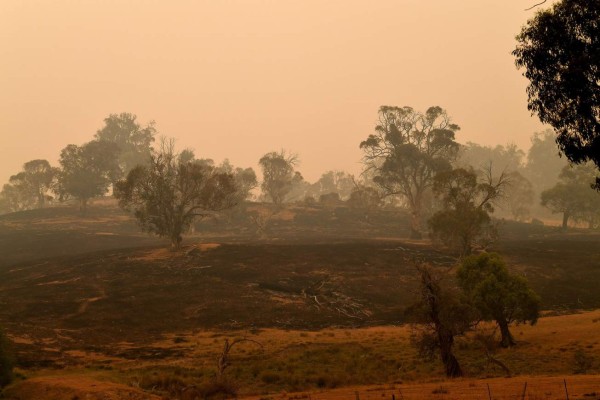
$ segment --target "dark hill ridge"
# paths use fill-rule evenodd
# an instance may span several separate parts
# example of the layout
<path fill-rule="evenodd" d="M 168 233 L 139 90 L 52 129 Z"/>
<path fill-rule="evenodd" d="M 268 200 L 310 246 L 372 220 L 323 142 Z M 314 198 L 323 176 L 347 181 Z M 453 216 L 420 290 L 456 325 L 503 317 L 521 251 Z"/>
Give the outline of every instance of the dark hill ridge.
<path fill-rule="evenodd" d="M 168 245 L 168 241 L 141 232 L 134 219 L 118 207 L 114 198 L 96 199 L 83 217 L 73 204 L 0 215 L 0 267 L 49 257 L 82 254 L 94 251 L 155 245 Z M 203 241 L 236 242 L 277 242 L 281 241 L 308 242 L 380 237 L 397 237 L 407 235 L 407 217 L 404 211 L 379 211 L 371 214 L 367 222 L 364 213 L 352 211 L 348 207 L 302 206 L 289 206 L 284 209 L 274 209 L 270 204 L 248 203 L 218 217 L 198 222 L 193 233 L 185 234 L 184 243 Z M 257 216 L 261 216 L 262 232 L 255 221 Z"/>

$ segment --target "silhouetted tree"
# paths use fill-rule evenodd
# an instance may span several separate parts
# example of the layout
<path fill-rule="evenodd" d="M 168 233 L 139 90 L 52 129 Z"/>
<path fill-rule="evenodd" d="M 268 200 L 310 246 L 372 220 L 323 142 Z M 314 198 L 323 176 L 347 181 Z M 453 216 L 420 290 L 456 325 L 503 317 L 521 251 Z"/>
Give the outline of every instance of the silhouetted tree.
<path fill-rule="evenodd" d="M 552 126 L 558 135 L 556 140 L 561 151 L 574 163 L 581 163 L 591 160 L 600 169 L 600 88 L 598 81 L 600 70 L 600 8 L 597 1 L 583 0 L 560 0 L 548 9 L 538 12 L 522 29 L 517 38 L 518 44 L 513 54 L 516 58 L 517 67 L 526 69 L 523 74 L 530 82 L 527 89 L 529 110 L 537 114 L 541 121 Z M 600 178 L 596 178 L 596 186 L 600 189 Z"/>
<path fill-rule="evenodd" d="M 506 191 L 503 203 L 507 205 L 510 212 L 513 218 L 518 221 L 524 221 L 530 216 L 531 208 L 534 202 L 533 184 L 518 171 L 514 171 L 507 174 L 507 178 L 510 184 L 506 186 Z"/>
<path fill-rule="evenodd" d="M 30 197 L 23 197 L 23 193 L 13 184 L 4 184 L 1 192 L 0 193 L 0 214 L 15 212 L 29 209 L 33 207 L 32 198 Z"/>
<path fill-rule="evenodd" d="M 47 160 L 32 160 L 24 164 L 22 171 L 10 177 L 9 183 L 4 185 L 2 192 L 0 194 L 0 212 L 11 212 L 24 210 L 34 208 L 43 208 L 47 200 L 52 198 L 48 193 L 52 187 L 57 173 L 57 169 L 51 167 Z"/>
<path fill-rule="evenodd" d="M 534 133 L 531 139 L 531 146 L 528 151 L 526 166 L 523 173 L 531 182 L 538 199 L 541 192 L 554 186 L 558 181 L 559 174 L 564 167 L 568 165 L 568 161 L 564 157 L 560 157 L 558 148 L 556 147 L 555 135 L 550 129 L 545 131 Z"/>
<path fill-rule="evenodd" d="M 465 258 L 457 271 L 458 282 L 472 305 L 480 312 L 483 319 L 496 321 L 501 333 L 501 343 L 503 347 L 509 347 L 516 344 L 508 326 L 514 322 L 535 324 L 539 316 L 540 308 L 540 298 L 528 285 L 525 278 L 510 273 L 501 257 L 494 253 L 483 253 Z"/>
<path fill-rule="evenodd" d="M 351 193 L 349 198 L 347 201 L 348 206 L 353 210 L 357 212 L 363 213 L 364 219 L 368 221 L 371 213 L 375 210 L 381 207 L 382 203 L 381 195 L 375 188 L 357 184 Z"/>
<path fill-rule="evenodd" d="M 237 196 L 238 198 L 237 204 L 247 200 L 252 195 L 252 191 L 258 187 L 258 183 L 256 174 L 253 168 L 249 167 L 248 168 L 234 167 L 227 158 L 215 169 L 219 172 L 230 174 L 234 177 L 235 182 L 238 192 Z"/>
<path fill-rule="evenodd" d="M 298 162 L 297 156 L 292 154 L 286 154 L 283 150 L 279 152 L 271 152 L 264 155 L 259 161 L 261 167 L 263 172 L 263 181 L 261 185 L 263 193 L 269 197 L 274 204 L 279 205 L 283 202 L 292 189 L 293 184 L 297 181 L 303 181 L 302 177 L 300 173 L 293 170 Z"/>
<path fill-rule="evenodd" d="M 36 160 L 31 160 L 23 165 L 23 171 L 10 178 L 10 181 L 18 181 L 20 186 L 27 196 L 32 197 L 37 200 L 37 208 L 43 208 L 48 198 L 48 192 L 51 188 L 55 177 L 57 173 L 56 169 L 51 167 L 48 160 L 38 159 Z"/>
<path fill-rule="evenodd" d="M 495 229 L 492 225 L 490 215 L 494 210 L 494 204 L 502 197 L 508 181 L 506 176 L 503 172 L 496 181 L 492 176 L 491 166 L 482 180 L 478 179 L 477 175 L 473 170 L 460 168 L 439 173 L 435 178 L 433 190 L 436 196 L 441 203 L 442 209 L 437 212 L 428 220 L 432 238 L 441 240 L 444 244 L 458 249 L 462 255 L 470 254 L 475 243 L 490 240 L 495 234 Z"/>
<path fill-rule="evenodd" d="M 95 139 L 99 141 L 105 141 L 113 143 L 117 145 L 119 150 L 118 157 L 119 165 L 124 175 L 125 175 L 136 166 L 142 164 L 148 164 L 156 131 L 153 121 L 142 127 L 137 121 L 137 115 L 129 113 L 121 113 L 119 114 L 111 114 L 104 120 L 105 126 L 95 134 Z"/>
<path fill-rule="evenodd" d="M 151 232 L 170 239 L 172 249 L 179 249 L 182 239 L 182 234 L 187 231 L 195 219 L 205 217 L 234 206 L 238 198 L 238 190 L 233 174 L 220 172 L 213 166 L 190 161 L 182 163 L 174 150 L 174 141 L 163 141 L 160 149 L 152 154 L 148 165 L 139 165 L 130 171 L 126 179 L 117 182 L 114 194 L 122 208 L 132 211 L 144 231 Z"/>
<path fill-rule="evenodd" d="M 518 171 L 523 167 L 525 155 L 524 151 L 518 148 L 515 144 L 499 145 L 493 147 L 480 145 L 469 141 L 466 145 L 461 145 L 457 161 L 457 165 L 463 167 L 472 167 L 477 170 L 478 169 L 485 168 L 491 164 L 497 169 L 507 171 Z"/>
<path fill-rule="evenodd" d="M 341 200 L 347 200 L 355 186 L 354 183 L 353 176 L 343 171 L 329 171 L 322 174 L 318 181 L 312 184 L 308 190 L 307 195 L 315 198 L 319 198 L 319 196 L 337 192 Z"/>
<path fill-rule="evenodd" d="M 453 350 L 455 337 L 463 334 L 472 327 L 476 320 L 476 316 L 471 306 L 467 303 L 463 302 L 461 296 L 448 283 L 443 281 L 441 274 L 436 274 L 432 268 L 419 263 L 416 267 L 420 280 L 420 300 L 406 311 L 413 321 L 421 324 L 422 331 L 413 339 L 423 357 L 433 357 L 438 351 L 445 368 L 446 376 L 451 378 L 463 376 L 463 372 Z"/>
<path fill-rule="evenodd" d="M 541 204 L 547 207 L 554 213 L 563 213 L 562 226 L 563 229 L 567 229 L 569 219 L 573 219 L 577 221 L 587 221 L 590 227 L 594 226 L 600 216 L 600 193 L 592 189 L 595 175 L 595 169 L 592 163 L 569 166 L 564 167 L 559 176 L 559 182 L 553 187 L 543 192 L 541 196 Z"/>
<path fill-rule="evenodd" d="M 375 170 L 374 182 L 381 187 L 386 195 L 404 195 L 411 212 L 411 237 L 421 238 L 421 225 L 424 197 L 433 184 L 433 180 L 436 174 L 442 171 L 451 169 L 451 162 L 455 159 L 459 146 L 454 137 L 459 127 L 451 122 L 445 111 L 439 107 L 431 107 L 424 113 L 420 113 L 409 107 L 398 107 L 382 106 L 379 110 L 379 123 L 372 134 L 359 145 L 364 152 L 363 161 L 367 170 Z"/>
<path fill-rule="evenodd" d="M 112 182 L 116 181 L 121 173 L 118 163 L 117 155 L 119 150 L 116 144 L 109 142 L 92 141 L 81 146 L 70 144 L 61 151 L 60 160 L 61 169 L 58 175 L 58 182 L 56 190 L 62 200 L 71 197 L 79 199 L 80 211 L 85 212 L 89 199 L 106 194 Z"/>

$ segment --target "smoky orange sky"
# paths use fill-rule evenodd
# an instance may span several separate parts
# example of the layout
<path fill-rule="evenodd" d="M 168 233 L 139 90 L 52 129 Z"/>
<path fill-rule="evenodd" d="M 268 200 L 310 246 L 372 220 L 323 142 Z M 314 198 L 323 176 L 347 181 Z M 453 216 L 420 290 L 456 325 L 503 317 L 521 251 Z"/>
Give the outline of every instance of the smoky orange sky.
<path fill-rule="evenodd" d="M 527 150 L 531 134 L 544 128 L 526 109 L 525 80 L 513 65 L 514 36 L 535 11 L 523 11 L 536 0 L 204 0 L 189 1 L 129 0 L 48 0 L 44 1 L 4 0 L 0 2 L 0 183 L 6 182 L 28 159 L 45 158 L 56 166 L 60 150 L 69 143 L 82 144 L 90 140 L 110 113 L 133 112 L 143 124 L 154 119 L 160 134 L 175 137 L 179 148 L 194 148 L 197 156 L 219 161 L 228 157 L 235 166 L 254 166 L 263 153 L 284 148 L 300 154 L 300 172 L 312 182 L 328 169 L 360 172 L 360 141 L 374 130 L 379 105 L 411 106 L 422 111 L 432 105 L 441 105 L 461 128 L 456 140 L 491 145 L 513 142 Z"/>

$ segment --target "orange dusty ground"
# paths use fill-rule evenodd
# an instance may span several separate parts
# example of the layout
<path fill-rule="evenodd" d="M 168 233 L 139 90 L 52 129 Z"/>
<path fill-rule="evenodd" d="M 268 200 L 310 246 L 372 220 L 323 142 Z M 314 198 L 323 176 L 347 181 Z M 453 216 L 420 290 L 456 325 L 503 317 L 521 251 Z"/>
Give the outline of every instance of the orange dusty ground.
<path fill-rule="evenodd" d="M 464 379 L 417 384 L 402 384 L 354 387 L 317 392 L 283 393 L 269 397 L 274 399 L 347 400 L 374 400 L 394 399 L 398 400 L 423 399 L 461 400 L 466 399 L 495 399 L 499 400 L 518 399 L 538 400 L 547 399 L 558 400 L 567 398 L 567 390 L 570 399 L 600 399 L 600 375 L 577 375 L 565 377 L 540 377 L 522 376 L 514 378 L 497 378 L 481 380 L 474 380 Z M 247 398 L 249 399 L 265 399 L 265 396 Z"/>

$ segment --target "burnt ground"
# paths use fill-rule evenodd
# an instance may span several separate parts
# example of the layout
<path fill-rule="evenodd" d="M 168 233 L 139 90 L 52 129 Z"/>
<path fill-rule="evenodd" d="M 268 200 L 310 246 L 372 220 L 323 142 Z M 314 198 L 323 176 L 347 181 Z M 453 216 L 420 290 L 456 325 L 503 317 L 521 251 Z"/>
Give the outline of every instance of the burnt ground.
<path fill-rule="evenodd" d="M 258 235 L 250 220 L 208 221 L 198 226 L 198 233 L 187 238 L 185 251 L 174 253 L 165 250 L 165 242 L 140 233 L 132 219 L 109 203 L 91 209 L 84 218 L 70 208 L 57 208 L 0 216 L 0 319 L 11 336 L 20 338 L 16 345 L 21 365 L 25 367 L 52 365 L 69 350 L 95 351 L 124 358 L 159 358 L 175 355 L 148 346 L 164 334 L 205 329 L 249 329 L 271 327 L 286 329 L 314 329 L 326 327 L 352 327 L 396 324 L 404 321 L 404 311 L 415 299 L 414 259 L 424 259 L 447 271 L 456 262 L 451 255 L 432 247 L 428 241 L 407 241 L 406 216 L 396 213 L 383 213 L 359 219 L 345 210 L 319 209 L 287 211 L 270 220 L 264 234 Z M 583 231 L 563 234 L 555 229 L 506 222 L 502 227 L 502 239 L 496 246 L 514 270 L 525 275 L 542 298 L 545 309 L 558 311 L 600 307 L 600 293 L 596 286 L 600 279 L 600 235 Z M 197 243 L 219 243 L 200 250 L 188 251 Z M 130 343 L 129 351 L 115 343 Z"/>

